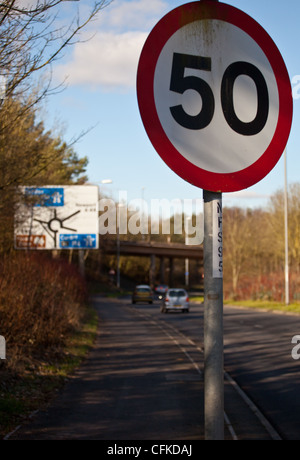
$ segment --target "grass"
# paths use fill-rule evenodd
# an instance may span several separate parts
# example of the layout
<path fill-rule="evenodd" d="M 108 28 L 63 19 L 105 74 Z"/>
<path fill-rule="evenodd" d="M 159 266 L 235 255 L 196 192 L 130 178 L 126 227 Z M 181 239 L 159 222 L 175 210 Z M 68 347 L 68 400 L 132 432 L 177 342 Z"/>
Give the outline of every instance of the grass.
<path fill-rule="evenodd" d="M 249 308 L 260 309 L 271 311 L 278 311 L 288 313 L 300 314 L 300 303 L 298 302 L 292 303 L 289 305 L 284 304 L 279 302 L 259 300 L 253 301 L 249 300 L 245 301 L 235 301 L 228 300 L 224 301 L 224 305 L 240 306 Z"/>
<path fill-rule="evenodd" d="M 278 311 L 283 313 L 287 313 L 300 314 L 300 302 L 294 302 L 289 305 L 284 304 L 279 302 L 262 300 L 248 300 L 238 301 L 228 300 L 224 300 L 224 305 L 228 305 L 244 307 L 249 308 L 258 309 L 270 311 Z M 192 302 L 199 303 L 204 303 L 204 297 L 195 297 L 191 296 L 190 299 Z"/>
<path fill-rule="evenodd" d="M 33 412 L 46 405 L 57 393 L 64 385 L 67 379 L 82 362 L 91 348 L 95 340 L 98 323 L 98 317 L 96 312 L 92 307 L 87 307 L 85 318 L 80 329 L 75 332 L 68 340 L 66 348 L 55 359 L 51 358 L 48 362 L 46 355 L 43 362 L 30 362 L 21 373 L 13 374 L 0 369 L 0 437 L 2 438 L 19 425 Z"/>
<path fill-rule="evenodd" d="M 202 296 L 192 296 L 192 294 L 190 297 L 190 301 L 198 304 L 199 302 L 200 304 L 204 302 L 204 297 Z"/>

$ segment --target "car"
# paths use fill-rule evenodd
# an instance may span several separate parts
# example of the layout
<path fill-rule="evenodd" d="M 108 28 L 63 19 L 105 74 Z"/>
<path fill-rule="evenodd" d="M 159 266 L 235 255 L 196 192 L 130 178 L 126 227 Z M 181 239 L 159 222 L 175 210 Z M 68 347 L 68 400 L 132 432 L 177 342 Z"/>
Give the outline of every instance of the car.
<path fill-rule="evenodd" d="M 174 288 L 168 290 L 164 299 L 162 303 L 161 312 L 163 313 L 167 313 L 170 311 L 176 311 L 189 312 L 189 297 L 187 291 L 183 289 L 174 289 Z"/>
<path fill-rule="evenodd" d="M 165 296 L 168 290 L 168 286 L 164 284 L 161 284 L 155 287 L 155 293 L 160 301 L 161 300 L 165 297 Z"/>
<path fill-rule="evenodd" d="M 137 286 L 136 286 L 134 291 L 132 295 L 132 303 L 134 304 L 138 302 L 143 302 L 151 304 L 153 303 L 153 293 L 151 287 L 147 285 L 139 285 Z"/>

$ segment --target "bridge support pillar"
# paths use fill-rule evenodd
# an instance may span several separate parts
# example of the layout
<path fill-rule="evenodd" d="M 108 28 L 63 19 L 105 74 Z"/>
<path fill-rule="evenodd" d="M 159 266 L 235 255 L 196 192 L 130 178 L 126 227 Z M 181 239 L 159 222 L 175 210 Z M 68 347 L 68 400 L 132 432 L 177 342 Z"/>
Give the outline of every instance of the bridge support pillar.
<path fill-rule="evenodd" d="M 151 254 L 150 263 L 149 279 L 149 283 L 151 287 L 153 287 L 155 282 L 155 278 L 156 264 L 156 258 L 154 254 Z"/>
<path fill-rule="evenodd" d="M 170 257 L 169 260 L 169 286 L 171 287 L 173 286 L 174 270 L 174 261 L 173 257 Z"/>
<path fill-rule="evenodd" d="M 161 284 L 165 284 L 165 261 L 164 257 L 161 257 L 160 260 L 160 282 Z"/>

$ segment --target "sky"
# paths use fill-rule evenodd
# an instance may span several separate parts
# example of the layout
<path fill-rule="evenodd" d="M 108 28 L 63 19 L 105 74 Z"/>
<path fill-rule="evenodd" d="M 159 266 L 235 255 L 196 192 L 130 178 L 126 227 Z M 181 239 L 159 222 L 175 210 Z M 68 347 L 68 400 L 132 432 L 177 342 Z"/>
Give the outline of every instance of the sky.
<path fill-rule="evenodd" d="M 53 67 L 54 82 L 59 82 L 67 77 L 67 86 L 64 91 L 48 99 L 46 108 L 47 126 L 64 127 L 63 136 L 66 141 L 70 141 L 83 131 L 89 131 L 74 147 L 79 156 L 87 156 L 89 161 L 87 172 L 90 182 L 99 184 L 104 180 L 110 179 L 112 183 L 108 185 L 101 185 L 103 193 L 108 194 L 117 200 L 119 191 L 126 191 L 129 200 L 143 197 L 148 203 L 153 199 L 202 199 L 202 190 L 190 184 L 175 174 L 163 161 L 154 149 L 145 131 L 138 108 L 136 90 L 136 78 L 138 62 L 142 48 L 149 34 L 158 21 L 171 10 L 187 2 L 178 0 L 113 0 L 85 30 L 81 37 L 83 42 L 73 45 Z M 225 2 L 242 10 L 254 18 L 270 35 L 279 49 L 285 61 L 294 91 L 294 109 L 293 124 L 287 148 L 287 173 L 288 183 L 300 182 L 299 133 L 297 126 L 300 122 L 300 58 L 298 40 L 299 32 L 300 2 L 296 0 L 288 0 L 284 2 L 277 0 L 230 0 Z M 284 188 L 284 157 L 282 157 L 275 168 L 259 183 L 243 191 L 223 194 L 223 206 L 266 207 L 272 194 Z M 85 8 L 90 0 L 80 0 L 80 5 L 73 6 L 68 2 L 67 8 Z"/>

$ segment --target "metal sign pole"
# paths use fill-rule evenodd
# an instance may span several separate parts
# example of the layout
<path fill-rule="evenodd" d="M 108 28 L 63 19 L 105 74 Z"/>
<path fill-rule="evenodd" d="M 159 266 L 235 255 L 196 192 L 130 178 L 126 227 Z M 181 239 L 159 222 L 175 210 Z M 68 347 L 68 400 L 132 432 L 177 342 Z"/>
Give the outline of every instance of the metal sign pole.
<path fill-rule="evenodd" d="M 204 202 L 204 396 L 205 440 L 224 440 L 224 364 L 223 341 L 223 249 L 222 218 L 222 193 L 209 192 L 204 190 L 203 194 Z"/>

